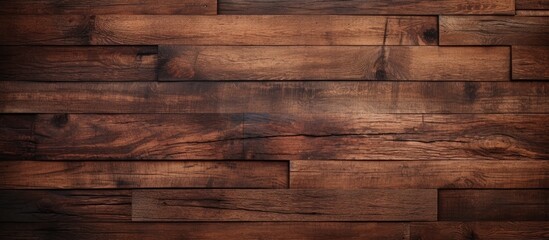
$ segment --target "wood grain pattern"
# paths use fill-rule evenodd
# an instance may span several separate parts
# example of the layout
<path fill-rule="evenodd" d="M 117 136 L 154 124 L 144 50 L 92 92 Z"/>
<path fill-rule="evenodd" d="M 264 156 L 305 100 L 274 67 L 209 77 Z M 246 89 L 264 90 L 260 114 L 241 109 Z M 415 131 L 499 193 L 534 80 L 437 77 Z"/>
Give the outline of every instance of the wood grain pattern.
<path fill-rule="evenodd" d="M 439 191 L 439 196 L 438 219 L 444 221 L 517 221 L 549 221 L 549 189 L 529 190 L 443 190 Z M 549 169 L 544 168 L 545 172 Z"/>
<path fill-rule="evenodd" d="M 133 192 L 132 203 L 132 221 L 280 221 L 404 221 L 416 220 L 423 221 L 429 221 L 436 220 L 436 190 L 288 190 L 217 190 L 137 190 Z"/>
<path fill-rule="evenodd" d="M 159 75 L 159 80 L 321 80 L 471 80 L 488 81 L 509 80 L 509 73 L 510 51 L 508 47 L 481 48 L 475 47 L 453 47 L 449 48 L 417 46 L 412 47 L 394 46 L 385 47 L 371 46 L 320 46 L 316 47 L 306 46 L 278 46 L 272 47 L 254 46 L 160 46 L 159 50 L 161 59 Z"/>
<path fill-rule="evenodd" d="M 513 46 L 512 51 L 512 78 L 518 80 L 549 80 L 549 47 L 538 46 L 534 47 L 528 46 Z"/>
<path fill-rule="evenodd" d="M 79 15 L 14 15 L 0 15 L 0 45 L 85 45 L 89 43 L 90 32 L 92 29 L 92 24 L 94 17 Z"/>
<path fill-rule="evenodd" d="M 160 1 L 156 0 L 86 0 L 70 1 L 48 0 L 5 0 L 0 2 L 0 14 L 14 14 L 23 15 L 28 14 L 32 15 L 47 14 L 65 14 L 84 15 L 119 14 L 180 14 L 184 15 L 189 14 L 208 14 L 215 15 L 217 12 L 217 0 L 164 0 Z"/>
<path fill-rule="evenodd" d="M 535 9 L 542 10 L 549 9 L 549 1 L 545 0 L 515 0 L 516 2 L 516 9 L 529 9 L 527 10 Z"/>
<path fill-rule="evenodd" d="M 36 146 L 33 140 L 33 127 L 35 116 L 32 114 L 25 114 L 13 115 L 1 114 L 0 117 L 0 138 L 0 159 L 13 159 L 30 158 L 34 157 L 33 153 Z"/>
<path fill-rule="evenodd" d="M 549 17 L 525 17 L 503 16 L 440 16 L 439 20 L 440 30 L 439 41 L 440 45 L 547 45 L 547 39 L 549 39 Z"/>
<path fill-rule="evenodd" d="M 131 192 L 128 190 L 0 190 L 0 222 L 110 222 L 131 221 Z"/>
<path fill-rule="evenodd" d="M 545 83 L 533 82 L 510 83 L 506 82 L 375 82 L 243 82 L 236 83 L 212 82 L 144 83 L 61 83 L 52 84 L 32 82 L 0 82 L 0 112 L 5 113 L 164 113 L 362 113 L 549 113 L 549 89 Z"/>
<path fill-rule="evenodd" d="M 410 227 L 410 240 L 436 240 L 443 239 L 466 240 L 476 239 L 491 240 L 541 240 L 549 238 L 549 227 L 547 222 L 541 222 L 530 221 L 526 222 L 445 222 L 423 223 L 413 223 Z"/>
<path fill-rule="evenodd" d="M 157 46 L 129 47 L 124 46 L 116 47 L 63 47 L 59 46 L 55 47 L 26 47 L 0 47 L 0 67 L 3 71 L 0 74 L 1 79 L 12 80 L 53 81 L 151 81 L 156 80 L 157 56 Z"/>
<path fill-rule="evenodd" d="M 98 188 L 102 189 L 111 188 L 286 188 L 288 184 L 288 164 L 284 162 L 271 162 L 249 161 L 245 162 L 217 161 L 198 162 L 192 161 L 172 162 L 158 161 L 123 161 L 83 162 L 79 161 L 63 162 L 13 161 L 0 162 L 0 188 L 5 189 L 69 189 L 73 188 L 84 189 Z"/>
<path fill-rule="evenodd" d="M 101 45 L 143 45 L 166 44 L 201 45 L 383 45 L 437 45 L 437 17 L 361 16 L 206 16 L 180 16 L 166 15 L 160 16 L 102 15 L 95 17 L 94 26 L 91 37 L 91 43 Z"/>
<path fill-rule="evenodd" d="M 326 0 L 301 0 L 297 1 L 287 0 L 219 0 L 219 13 L 224 14 L 322 14 L 391 14 L 414 15 L 432 15 L 455 14 L 505 14 L 510 15 L 514 14 L 515 4 L 513 0 L 480 0 L 474 1 L 452 0 L 441 0 L 437 1 L 421 0 L 374 0 L 370 1 L 352 0 L 348 1 Z"/>
<path fill-rule="evenodd" d="M 517 10 L 515 15 L 518 16 L 530 16 L 545 17 L 549 17 L 549 10 Z"/>

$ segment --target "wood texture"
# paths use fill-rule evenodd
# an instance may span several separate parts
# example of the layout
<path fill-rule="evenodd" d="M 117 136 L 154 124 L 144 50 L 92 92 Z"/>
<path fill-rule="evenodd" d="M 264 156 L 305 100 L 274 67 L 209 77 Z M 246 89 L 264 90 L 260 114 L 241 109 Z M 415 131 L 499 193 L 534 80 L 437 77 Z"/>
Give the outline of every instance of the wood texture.
<path fill-rule="evenodd" d="M 0 163 L 0 189 L 68 189 L 75 188 L 79 189 L 100 188 L 224 188 L 286 188 L 288 184 L 288 164 L 284 162 L 264 162 L 256 161 L 252 162 L 208 161 L 197 162 L 189 161 L 178 162 L 174 161 L 170 162 L 158 161 L 151 162 L 147 161 L 104 162 L 69 162 L 5 161 Z"/>
<path fill-rule="evenodd" d="M 89 43 L 90 32 L 92 28 L 93 17 L 81 15 L 55 15 L 51 16 L 43 15 L 0 15 L 0 45 L 85 45 Z"/>
<path fill-rule="evenodd" d="M 215 82 L 141 83 L 60 83 L 53 84 L 29 82 L 0 82 L 0 112 L 5 113 L 230 113 L 252 112 L 257 113 L 545 113 L 549 112 L 549 89 L 545 83 L 533 82 L 515 83 L 501 82 L 495 83 L 481 82 L 477 83 L 453 82 L 269 82 L 232 83 Z"/>
<path fill-rule="evenodd" d="M 0 74 L 1 79 L 12 80 L 57 81 L 151 81 L 156 80 L 157 56 L 157 46 L 130 47 L 123 46 L 117 47 L 58 47 L 0 47 L 0 66 L 3 70 Z"/>
<path fill-rule="evenodd" d="M 549 17 L 549 10 L 517 10 L 515 15 L 518 16 L 530 16 L 545 17 Z"/>
<path fill-rule="evenodd" d="M 516 9 L 526 9 L 530 10 L 532 9 L 536 9 L 540 10 L 549 9 L 549 1 L 545 0 L 515 0 L 516 2 Z"/>
<path fill-rule="evenodd" d="M 217 0 L 164 0 L 160 1 L 156 0 L 86 0 L 70 1 L 48 0 L 5 0 L 0 2 L 0 14 L 15 14 L 22 15 L 29 14 L 33 15 L 44 14 L 67 14 L 84 15 L 119 14 L 184 14 L 210 14 L 215 15 L 217 12 Z"/>
<path fill-rule="evenodd" d="M 486 81 L 509 80 L 509 73 L 510 51 L 508 47 L 481 48 L 475 47 L 453 47 L 449 48 L 416 46 L 412 47 L 392 46 L 388 47 L 368 46 L 320 46 L 316 47 L 304 46 L 300 47 L 290 46 L 267 47 L 261 46 L 252 47 L 246 46 L 160 46 L 159 50 L 161 61 L 159 75 L 159 80 L 345 80 L 472 80 Z"/>
<path fill-rule="evenodd" d="M 549 221 L 549 189 L 531 190 L 505 190 L 443 190 L 439 191 L 438 219 L 444 221 L 484 221 L 488 220 L 501 221 Z M 547 172 L 547 167 L 543 169 Z"/>
<path fill-rule="evenodd" d="M 503 16 L 440 16 L 439 21 L 440 30 L 439 41 L 440 45 L 547 45 L 549 37 L 549 17 L 525 17 Z"/>
<path fill-rule="evenodd" d="M 512 78 L 518 80 L 549 80 L 549 47 L 535 46 L 537 47 L 525 46 L 513 46 L 512 51 Z"/>
<path fill-rule="evenodd" d="M 417 220 L 422 221 L 429 221 L 436 220 L 436 206 L 432 206 L 437 202 L 436 190 L 291 190 L 279 190 L 137 190 L 132 193 L 132 221 L 272 221 L 405 221 Z"/>
<path fill-rule="evenodd" d="M 297 1 L 287 0 L 219 0 L 219 13 L 224 14 L 322 14 L 392 14 L 415 15 L 468 14 L 506 14 L 510 15 L 514 14 L 515 4 L 513 0 L 479 0 L 475 1 L 447 0 L 432 1 L 426 0 L 374 0 L 370 1 L 352 0 L 348 1 L 326 0 L 301 0 Z"/>
<path fill-rule="evenodd" d="M 476 239 L 491 240 L 541 240 L 549 238 L 549 227 L 547 222 L 538 222 L 531 221 L 527 222 L 446 222 L 424 223 L 413 223 L 410 227 L 410 240 L 436 240 L 443 239 L 466 240 Z"/>
<path fill-rule="evenodd" d="M 437 45 L 437 17 L 363 16 L 240 16 L 175 16 L 171 15 L 155 16 L 109 15 L 95 16 L 94 27 L 91 37 L 91 44 L 108 45 L 126 45 L 171 44 L 196 45 Z"/>

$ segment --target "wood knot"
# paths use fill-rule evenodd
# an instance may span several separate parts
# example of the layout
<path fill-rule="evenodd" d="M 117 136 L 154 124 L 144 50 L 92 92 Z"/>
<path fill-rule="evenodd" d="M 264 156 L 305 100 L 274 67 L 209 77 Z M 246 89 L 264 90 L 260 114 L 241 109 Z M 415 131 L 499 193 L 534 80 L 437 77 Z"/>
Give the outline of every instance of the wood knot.
<path fill-rule="evenodd" d="M 514 146 L 514 142 L 515 142 L 514 138 L 506 135 L 490 135 L 492 136 L 488 136 L 481 139 L 477 142 L 479 147 L 490 152 L 503 152 Z"/>
<path fill-rule="evenodd" d="M 187 80 L 191 79 L 195 76 L 195 72 L 193 66 L 194 65 L 185 58 L 179 57 L 178 58 L 174 58 L 170 60 L 170 61 L 166 63 L 165 68 L 166 72 L 173 78 Z"/>
<path fill-rule="evenodd" d="M 464 85 L 464 90 L 467 101 L 471 103 L 475 101 L 477 97 L 478 85 L 474 83 L 468 82 L 467 81 Z"/>
<path fill-rule="evenodd" d="M 438 39 L 438 32 L 437 30 L 433 28 L 429 28 L 423 32 L 423 39 L 428 43 L 435 43 Z"/>
<path fill-rule="evenodd" d="M 376 71 L 375 76 L 376 80 L 386 80 L 387 78 L 387 76 L 386 71 L 385 71 L 381 69 L 380 69 Z"/>
<path fill-rule="evenodd" d="M 69 115 L 67 114 L 57 114 L 53 116 L 51 120 L 51 124 L 58 128 L 63 128 L 68 123 L 69 119 Z"/>

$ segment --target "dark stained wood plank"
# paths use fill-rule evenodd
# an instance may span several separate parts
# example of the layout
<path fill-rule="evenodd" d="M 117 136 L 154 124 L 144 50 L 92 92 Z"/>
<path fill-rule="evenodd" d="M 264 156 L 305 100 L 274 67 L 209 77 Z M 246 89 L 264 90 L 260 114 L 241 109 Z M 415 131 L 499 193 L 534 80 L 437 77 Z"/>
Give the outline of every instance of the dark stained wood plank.
<path fill-rule="evenodd" d="M 160 1 L 156 0 L 86 0 L 70 1 L 48 0 L 5 0 L 0 2 L 0 14 L 11 14 L 16 15 L 29 14 L 33 15 L 44 14 L 63 14 L 86 15 L 117 14 L 123 15 L 128 14 L 180 14 L 184 15 L 189 14 L 197 14 L 195 15 L 208 14 L 215 15 L 217 12 L 217 0 L 164 0 Z"/>
<path fill-rule="evenodd" d="M 45 190 L 0 190 L 0 222 L 80 222 L 84 221 L 91 222 L 108 222 L 131 221 L 131 194 L 130 190 Z"/>
<path fill-rule="evenodd" d="M 368 1 L 358 0 L 341 1 L 335 0 L 279 0 L 275 1 L 269 0 L 219 0 L 219 14 L 234 14 L 238 15 L 245 14 L 345 14 L 371 14 L 375 15 L 384 14 L 421 15 L 465 14 L 506 14 L 510 15 L 514 14 L 515 4 L 513 0 L 480 0 L 474 1 L 452 0 L 441 0 L 437 1 L 423 0 L 372 0 Z"/>
<path fill-rule="evenodd" d="M 141 161 L 64 162 L 12 161 L 2 161 L 0 165 L 0 189 L 69 189 L 73 188 L 84 189 L 99 188 L 103 189 L 112 188 L 286 188 L 288 184 L 288 164 L 284 162 L 234 161 Z"/>
<path fill-rule="evenodd" d="M 297 240 L 307 239 L 316 240 L 383 240 L 408 239 L 409 233 L 409 224 L 385 222 L 381 223 L 367 222 L 356 223 L 352 222 L 225 222 L 221 223 L 75 223 L 3 223 L 0 227 L 0 238 L 19 239 L 43 239 L 56 240 L 75 239 L 86 240 L 107 239 L 116 240 L 139 239 L 176 240 L 186 239 L 203 240 L 237 239 L 244 240 L 286 240 L 290 239 Z"/>
<path fill-rule="evenodd" d="M 530 16 L 545 17 L 549 17 L 549 10 L 519 10 L 517 11 L 516 12 L 516 16 Z"/>
<path fill-rule="evenodd" d="M 549 221 L 549 189 L 529 190 L 507 190 L 443 190 L 439 191 L 439 215 L 438 219 L 444 221 L 545 221 Z M 545 167 L 545 171 L 549 170 Z"/>
<path fill-rule="evenodd" d="M 193 45 L 437 45 L 437 18 L 430 16 L 334 16 L 264 16 L 260 15 L 250 16 L 161 16 L 103 15 L 95 17 L 94 28 L 91 37 L 91 43 L 101 45 L 125 45 L 130 44 L 139 45 L 174 44 Z"/>
<path fill-rule="evenodd" d="M 125 83 L 54 83 L 5 81 L 0 83 L 0 112 L 5 113 L 232 113 L 417 113 L 549 113 L 549 89 L 547 83 L 539 82 L 386 82 L 223 82 Z"/>
<path fill-rule="evenodd" d="M 535 46 L 512 46 L 512 78 L 518 80 L 549 80 L 549 47 Z"/>
<path fill-rule="evenodd" d="M 296 161 L 292 160 L 290 167 L 290 187 L 299 189 L 308 188 L 320 189 L 324 188 L 328 189 L 391 188 L 502 188 L 549 188 L 549 163 L 545 161 Z"/>
<path fill-rule="evenodd" d="M 440 45 L 547 45 L 549 37 L 549 17 L 525 17 L 503 16 L 440 16 L 440 32 L 439 39 Z"/>
<path fill-rule="evenodd" d="M 508 47 L 461 47 L 391 46 L 387 47 L 371 46 L 159 46 L 160 60 L 159 80 L 467 80 L 492 81 L 509 80 L 509 73 L 510 51 Z"/>
<path fill-rule="evenodd" d="M 35 115 L 31 114 L 24 114 L 10 115 L 2 114 L 0 117 L 0 138 L 0 159 L 15 159 L 33 158 L 36 145 L 33 139 L 33 128 Z"/>
<path fill-rule="evenodd" d="M 0 45 L 85 45 L 89 43 L 89 38 L 92 24 L 94 17 L 79 15 L 26 15 L 2 15 L 0 18 Z"/>
<path fill-rule="evenodd" d="M 289 189 L 279 190 L 222 190 L 213 189 L 209 190 L 137 190 L 132 193 L 132 221 L 139 221 L 408 221 L 412 220 L 425 221 L 436 220 L 436 204 L 437 198 L 436 190 L 293 190 Z"/>
<path fill-rule="evenodd" d="M 1 79 L 12 80 L 55 81 L 152 81 L 156 80 L 157 57 L 157 46 L 144 46 L 136 47 L 130 46 L 108 47 L 70 47 L 62 46 L 49 47 L 41 46 L 39 47 L 0 47 L 0 68 L 2 68 L 0 75 Z"/>
<path fill-rule="evenodd" d="M 515 0 L 516 2 L 516 9 L 520 9 L 535 10 L 533 9 L 542 10 L 549 9 L 549 1 L 545 0 Z"/>
<path fill-rule="evenodd" d="M 545 222 L 538 222 L 531 221 L 527 222 L 436 222 L 412 223 L 410 227 L 410 240 L 439 240 L 443 239 L 466 240 L 476 239 L 491 240 L 541 240 L 549 238 L 549 225 Z"/>

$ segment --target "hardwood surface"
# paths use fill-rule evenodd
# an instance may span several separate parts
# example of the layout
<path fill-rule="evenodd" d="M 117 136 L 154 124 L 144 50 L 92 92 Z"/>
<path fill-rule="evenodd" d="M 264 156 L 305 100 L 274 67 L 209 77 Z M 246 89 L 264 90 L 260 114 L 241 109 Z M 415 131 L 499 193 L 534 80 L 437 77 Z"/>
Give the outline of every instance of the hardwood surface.
<path fill-rule="evenodd" d="M 546 66 L 549 66 L 549 47 L 537 46 L 513 46 L 512 51 L 512 76 L 513 80 L 549 80 L 549 68 Z"/>

